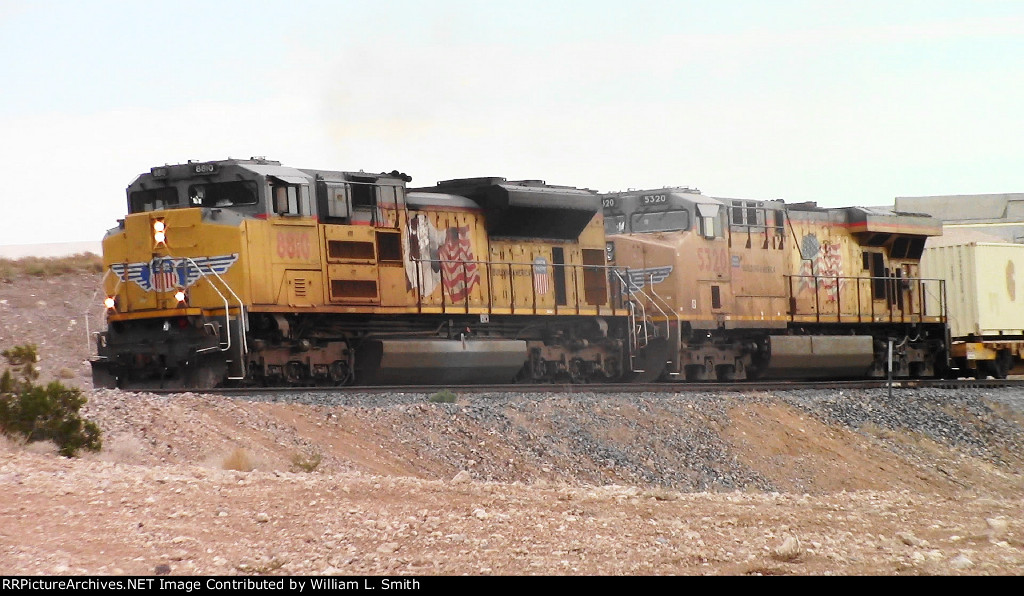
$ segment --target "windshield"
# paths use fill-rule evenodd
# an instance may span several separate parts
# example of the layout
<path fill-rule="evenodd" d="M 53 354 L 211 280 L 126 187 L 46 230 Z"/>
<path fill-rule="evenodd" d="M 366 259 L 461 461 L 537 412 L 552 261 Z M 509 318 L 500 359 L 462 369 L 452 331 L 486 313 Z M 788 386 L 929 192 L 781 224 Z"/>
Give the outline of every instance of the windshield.
<path fill-rule="evenodd" d="M 196 184 L 189 186 L 189 204 L 194 207 L 198 206 L 207 207 L 226 207 L 253 204 L 257 203 L 257 184 L 253 181 L 233 181 L 227 182 Z"/>
<path fill-rule="evenodd" d="M 672 231 L 688 230 L 690 226 L 690 215 L 688 211 L 682 210 L 676 211 L 654 212 L 639 213 L 633 214 L 631 220 L 632 233 Z"/>
<path fill-rule="evenodd" d="M 164 187 L 137 191 L 130 193 L 130 213 L 145 212 L 172 208 L 180 206 L 176 187 Z"/>

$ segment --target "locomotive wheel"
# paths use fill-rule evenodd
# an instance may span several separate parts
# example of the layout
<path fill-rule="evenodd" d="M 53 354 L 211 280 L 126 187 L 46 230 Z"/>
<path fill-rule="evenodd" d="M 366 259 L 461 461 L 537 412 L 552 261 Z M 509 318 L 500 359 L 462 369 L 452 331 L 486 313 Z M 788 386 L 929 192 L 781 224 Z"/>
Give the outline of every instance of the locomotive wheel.
<path fill-rule="evenodd" d="M 1008 350 L 1000 350 L 997 354 L 996 360 L 993 362 L 992 371 L 994 378 L 999 379 L 1005 379 L 1008 375 L 1009 371 L 1012 367 L 1012 362 L 1013 358 L 1012 353 Z"/>
<path fill-rule="evenodd" d="M 644 383 L 653 382 L 659 378 L 665 369 L 668 358 L 669 348 L 668 342 L 663 338 L 652 338 L 647 345 L 637 356 L 636 363 L 643 372 L 637 373 L 633 379 L 636 382 Z"/>
<path fill-rule="evenodd" d="M 977 365 L 973 372 L 973 377 L 976 379 L 986 379 L 991 374 L 995 374 L 995 367 L 993 362 L 989 361 L 981 361 L 976 363 Z"/>
<path fill-rule="evenodd" d="M 685 366 L 685 375 L 687 381 L 708 381 L 715 380 L 716 376 L 716 368 L 711 359 L 707 359 L 703 365 L 699 364 L 689 365 Z M 730 365 L 722 365 L 725 366 L 732 366 Z"/>
<path fill-rule="evenodd" d="M 307 382 L 308 376 L 308 367 L 304 362 L 292 360 L 287 363 L 285 371 L 287 381 L 291 384 L 298 384 Z"/>
<path fill-rule="evenodd" d="M 330 381 L 336 385 L 344 385 L 351 381 L 352 375 L 347 362 L 339 360 L 334 362 L 330 365 L 329 374 Z"/>
<path fill-rule="evenodd" d="M 984 379 L 991 377 L 997 379 L 1005 379 L 1008 373 L 1009 366 L 1005 362 L 1000 353 L 995 360 L 985 361 L 978 362 L 973 376 L 977 379 Z"/>
<path fill-rule="evenodd" d="M 717 372 L 716 367 L 712 359 L 708 358 L 705 360 L 704 371 L 704 376 L 705 380 L 717 380 Z"/>
<path fill-rule="evenodd" d="M 735 365 L 729 364 L 715 366 L 718 381 L 733 381 L 736 377 L 736 369 Z"/>

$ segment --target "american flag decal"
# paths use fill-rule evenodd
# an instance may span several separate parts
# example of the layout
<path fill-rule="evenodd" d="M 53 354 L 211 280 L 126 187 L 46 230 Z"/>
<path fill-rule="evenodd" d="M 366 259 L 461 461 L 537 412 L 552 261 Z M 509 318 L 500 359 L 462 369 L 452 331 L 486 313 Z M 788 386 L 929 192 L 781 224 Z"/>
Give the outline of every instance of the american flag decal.
<path fill-rule="evenodd" d="M 438 257 L 441 261 L 441 279 L 444 287 L 453 302 L 465 300 L 474 287 L 479 283 L 479 270 L 473 254 L 469 234 L 469 227 L 449 227 L 447 231 L 445 242 L 439 247 Z"/>
<path fill-rule="evenodd" d="M 182 280 L 184 276 L 182 274 L 183 266 L 178 266 L 172 259 L 158 259 L 153 260 L 150 264 L 150 274 L 151 284 L 155 292 L 169 292 L 183 286 Z"/>
<path fill-rule="evenodd" d="M 538 296 L 545 296 L 550 290 L 550 279 L 548 261 L 543 257 L 536 257 L 533 262 L 533 274 L 534 290 Z"/>

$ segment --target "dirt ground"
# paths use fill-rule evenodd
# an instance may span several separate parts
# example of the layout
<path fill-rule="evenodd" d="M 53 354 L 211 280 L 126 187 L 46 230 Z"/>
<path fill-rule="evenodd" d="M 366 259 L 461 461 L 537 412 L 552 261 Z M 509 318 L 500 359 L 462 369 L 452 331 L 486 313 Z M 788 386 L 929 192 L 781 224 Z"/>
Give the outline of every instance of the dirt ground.
<path fill-rule="evenodd" d="M 687 424 L 625 398 L 596 406 L 567 395 L 526 408 L 511 400 L 502 415 L 517 419 L 517 432 L 508 432 L 477 413 L 475 398 L 462 397 L 459 404 L 410 403 L 345 406 L 256 403 L 196 394 L 169 396 L 90 390 L 85 312 L 90 311 L 89 329 L 95 331 L 102 311 L 94 291 L 98 276 L 73 274 L 50 279 L 23 278 L 0 286 L 0 350 L 28 341 L 40 345 L 42 379 L 56 378 L 89 392 L 86 414 L 104 430 L 104 451 L 74 459 L 58 457 L 53 446 L 2 441 L 0 449 L 0 575 L 233 575 L 237 574 L 346 575 L 1020 575 L 1024 574 L 1024 479 L 1019 448 L 995 436 L 972 450 L 867 424 L 856 429 L 818 419 L 770 395 L 724 401 L 724 415 L 708 416 L 697 410 Z M 528 437 L 555 437 L 562 417 L 587 408 L 586 430 L 626 453 L 652 443 L 672 445 L 673 425 L 707 433 L 726 446 L 731 469 L 748 470 L 771 490 L 747 481 L 740 490 L 718 485 L 699 491 L 676 490 L 656 480 L 641 481 L 613 457 L 581 459 L 565 439 L 551 440 L 540 455 Z M 1024 425 L 1018 413 L 996 410 L 1002 421 Z M 673 469 L 674 479 L 703 472 Z M 661 454 L 652 453 L 650 469 L 658 469 Z"/>

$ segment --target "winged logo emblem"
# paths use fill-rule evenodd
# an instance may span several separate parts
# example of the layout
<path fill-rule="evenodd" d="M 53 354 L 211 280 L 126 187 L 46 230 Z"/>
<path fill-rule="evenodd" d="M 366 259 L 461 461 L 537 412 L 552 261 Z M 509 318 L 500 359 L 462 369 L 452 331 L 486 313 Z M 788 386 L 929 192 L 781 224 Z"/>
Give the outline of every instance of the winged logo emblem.
<path fill-rule="evenodd" d="M 663 282 L 671 273 L 673 269 L 672 265 L 635 270 L 628 270 L 627 286 L 626 290 L 630 293 L 638 291 L 646 285 L 652 285 Z"/>
<path fill-rule="evenodd" d="M 232 254 L 208 257 L 184 258 L 158 257 L 149 262 L 115 263 L 110 266 L 111 271 L 124 282 L 134 282 L 146 291 L 167 292 L 192 286 L 204 275 L 224 275 L 238 259 L 238 252 Z"/>

